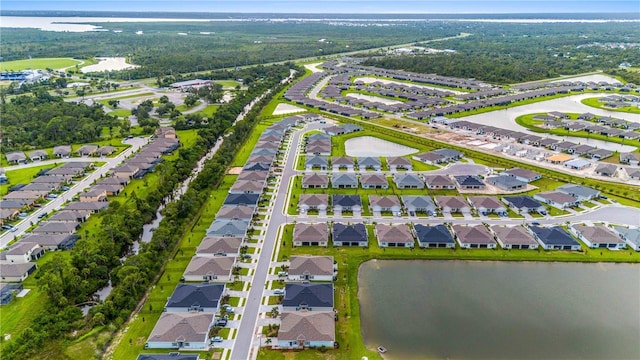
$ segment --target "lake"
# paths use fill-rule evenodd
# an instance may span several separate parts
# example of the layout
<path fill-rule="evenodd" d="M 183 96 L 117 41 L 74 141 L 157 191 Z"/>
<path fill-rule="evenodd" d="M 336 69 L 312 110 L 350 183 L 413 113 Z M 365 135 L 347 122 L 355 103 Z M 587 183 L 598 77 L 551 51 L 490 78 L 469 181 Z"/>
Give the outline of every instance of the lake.
<path fill-rule="evenodd" d="M 345 141 L 345 149 L 346 155 L 354 157 L 378 157 L 399 156 L 403 156 L 417 152 L 419 150 L 371 136 L 362 136 L 349 139 Z"/>
<path fill-rule="evenodd" d="M 384 358 L 394 359 L 640 359 L 640 264 L 603 264 L 508 262 L 428 261 L 373 261 L 363 263 L 359 272 L 359 297 L 361 309 L 361 325 L 366 346 L 373 349 L 382 344 L 388 351 Z"/>

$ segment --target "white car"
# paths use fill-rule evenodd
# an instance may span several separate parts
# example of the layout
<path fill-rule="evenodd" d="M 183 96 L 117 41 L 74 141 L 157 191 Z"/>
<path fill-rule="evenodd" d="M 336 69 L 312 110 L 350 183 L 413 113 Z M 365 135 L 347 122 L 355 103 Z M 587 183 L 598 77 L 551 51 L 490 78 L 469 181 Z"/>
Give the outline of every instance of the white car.
<path fill-rule="evenodd" d="M 276 295 L 283 295 L 285 294 L 285 290 L 281 288 L 277 289 L 276 289 L 272 292 Z"/>

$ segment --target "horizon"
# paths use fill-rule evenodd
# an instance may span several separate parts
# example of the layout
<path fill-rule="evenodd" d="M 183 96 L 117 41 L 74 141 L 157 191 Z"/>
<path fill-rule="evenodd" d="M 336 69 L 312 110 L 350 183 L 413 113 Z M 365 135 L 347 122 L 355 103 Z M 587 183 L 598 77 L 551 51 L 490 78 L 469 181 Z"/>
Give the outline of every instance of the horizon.
<path fill-rule="evenodd" d="M 473 1 L 465 0 L 443 1 L 426 1 L 404 0 L 393 2 L 374 0 L 355 0 L 341 1 L 337 0 L 253 1 L 190 0 L 179 2 L 157 0 L 109 1 L 92 0 L 78 1 L 28 1 L 2 0 L 2 13 L 9 11 L 64 12 L 100 12 L 123 13 L 137 12 L 152 13 L 201 13 L 224 14 L 228 13 L 241 14 L 322 14 L 423 15 L 449 15 L 462 14 L 466 15 L 499 14 L 611 14 L 640 14 L 640 6 L 636 0 L 618 0 L 605 2 L 597 0 L 566 0 L 562 1 L 506 0 Z"/>

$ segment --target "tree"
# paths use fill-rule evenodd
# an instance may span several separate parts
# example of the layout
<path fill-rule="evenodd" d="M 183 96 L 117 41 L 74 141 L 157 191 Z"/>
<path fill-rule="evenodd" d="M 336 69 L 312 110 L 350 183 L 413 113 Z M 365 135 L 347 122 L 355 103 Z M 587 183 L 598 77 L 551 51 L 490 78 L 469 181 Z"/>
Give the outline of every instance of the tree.
<path fill-rule="evenodd" d="M 198 100 L 198 96 L 197 95 L 189 94 L 191 95 L 187 95 L 184 100 L 184 104 L 189 107 L 191 107 L 195 105 Z"/>

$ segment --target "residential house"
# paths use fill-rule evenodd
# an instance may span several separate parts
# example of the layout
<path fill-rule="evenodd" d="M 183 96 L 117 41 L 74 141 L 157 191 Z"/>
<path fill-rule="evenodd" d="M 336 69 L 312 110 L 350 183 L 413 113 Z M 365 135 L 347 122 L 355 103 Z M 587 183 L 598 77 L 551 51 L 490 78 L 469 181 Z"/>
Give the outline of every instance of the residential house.
<path fill-rule="evenodd" d="M 327 312 L 311 311 L 307 312 L 303 311 L 297 311 L 295 312 L 283 312 L 281 316 L 281 323 L 278 333 L 277 344 L 280 349 L 326 348 L 329 349 L 334 347 L 335 337 L 335 315 L 333 311 Z"/>
<path fill-rule="evenodd" d="M 424 175 L 424 179 L 428 189 L 437 190 L 451 190 L 455 189 L 455 183 L 448 176 L 440 175 Z"/>
<path fill-rule="evenodd" d="M 529 228 L 532 234 L 545 250 L 571 250 L 575 251 L 580 250 L 581 246 L 569 233 L 559 226 L 546 227 L 534 226 L 530 226 Z"/>
<path fill-rule="evenodd" d="M 418 155 L 413 155 L 412 158 L 416 160 L 427 164 L 434 165 L 448 162 L 447 161 L 445 155 L 438 154 L 431 152 L 425 152 L 427 153 L 416 154 Z"/>
<path fill-rule="evenodd" d="M 243 170 L 250 171 L 269 171 L 271 167 L 271 163 L 246 163 L 244 167 L 243 166 Z"/>
<path fill-rule="evenodd" d="M 46 151 L 42 150 L 35 150 L 29 153 L 29 157 L 31 161 L 38 161 L 43 160 L 48 158 L 48 155 Z"/>
<path fill-rule="evenodd" d="M 77 152 L 79 156 L 91 156 L 95 154 L 99 147 L 96 145 L 90 144 L 80 147 L 77 151 Z"/>
<path fill-rule="evenodd" d="M 595 172 L 596 174 L 601 176 L 610 177 L 615 177 L 616 174 L 618 169 L 616 165 L 615 164 L 605 163 L 601 163 L 596 167 Z"/>
<path fill-rule="evenodd" d="M 618 236 L 626 242 L 629 247 L 636 251 L 640 251 L 640 228 L 634 227 L 613 226 L 614 231 L 618 234 Z"/>
<path fill-rule="evenodd" d="M 77 211 L 71 210 L 66 210 L 62 210 L 57 212 L 48 219 L 49 221 L 56 222 L 65 222 L 80 223 L 86 221 L 90 215 L 90 212 L 85 210 L 83 211 L 75 210 Z"/>
<path fill-rule="evenodd" d="M 549 191 L 545 192 L 541 192 L 534 195 L 533 198 L 546 204 L 550 205 L 559 209 L 565 209 L 563 208 L 578 206 L 580 201 L 575 197 L 562 192 L 556 191 Z"/>
<path fill-rule="evenodd" d="M 349 189 L 358 189 L 358 181 L 357 177 L 355 173 L 341 173 L 333 173 L 331 178 L 331 182 L 332 188 Z"/>
<path fill-rule="evenodd" d="M 298 209 L 302 212 L 306 212 L 310 210 L 326 211 L 329 206 L 329 200 L 327 194 L 300 194 L 299 199 L 298 205 Z"/>
<path fill-rule="evenodd" d="M 10 164 L 18 164 L 25 163 L 27 162 L 27 158 L 24 152 L 19 151 L 15 151 L 15 152 L 6 153 L 5 157 L 6 157 L 7 162 Z"/>
<path fill-rule="evenodd" d="M 34 234 L 52 235 L 57 234 L 72 234 L 77 231 L 80 223 L 70 222 L 57 222 L 48 221 L 44 222 L 41 222 L 36 228 L 31 231 Z"/>
<path fill-rule="evenodd" d="M 293 246 L 320 246 L 327 247 L 329 239 L 329 230 L 326 223 L 296 223 L 294 227 L 293 236 Z"/>
<path fill-rule="evenodd" d="M 494 225 L 490 227 L 497 241 L 503 249 L 536 249 L 540 246 L 533 236 L 522 226 L 517 225 L 515 226 L 508 226 Z"/>
<path fill-rule="evenodd" d="M 341 169 L 345 169 L 348 171 L 353 171 L 354 169 L 355 163 L 353 158 L 351 157 L 341 156 L 343 157 L 333 157 L 331 161 L 333 171 L 335 172 L 341 170 Z"/>
<path fill-rule="evenodd" d="M 106 190 L 102 189 L 98 189 L 94 187 L 91 187 L 86 191 L 78 195 L 79 197 L 79 201 L 84 202 L 90 202 L 107 201 L 107 194 Z"/>
<path fill-rule="evenodd" d="M 627 164 L 631 166 L 638 166 L 640 162 L 640 157 L 638 154 L 634 153 L 620 153 L 620 163 Z"/>
<path fill-rule="evenodd" d="M 505 175 L 513 177 L 518 180 L 522 182 L 529 183 L 541 179 L 541 175 L 538 173 L 530 170 L 519 168 L 512 168 L 502 172 L 501 175 Z"/>
<path fill-rule="evenodd" d="M 548 156 L 545 160 L 550 163 L 553 164 L 558 165 L 563 164 L 573 159 L 574 158 L 570 155 L 566 154 L 553 154 L 555 155 Z"/>
<path fill-rule="evenodd" d="M 269 173 L 266 171 L 241 171 L 236 180 L 237 181 L 242 180 L 257 181 L 261 181 L 265 182 L 269 176 Z"/>
<path fill-rule="evenodd" d="M 374 230 L 378 243 L 379 247 L 395 247 L 414 248 L 414 239 L 411 230 L 407 224 L 389 225 L 377 223 Z"/>
<path fill-rule="evenodd" d="M 140 176 L 136 176 L 140 170 L 140 167 L 133 164 L 127 163 L 123 164 L 125 165 L 121 165 L 113 169 L 111 172 L 113 176 L 118 177 L 131 179 L 136 178 L 140 178 Z"/>
<path fill-rule="evenodd" d="M 375 171 L 380 171 L 382 167 L 381 166 L 381 162 L 379 158 L 375 157 L 360 157 L 362 158 L 358 158 L 358 167 L 360 171 L 364 171 L 367 170 L 372 169 Z"/>
<path fill-rule="evenodd" d="M 461 248 L 465 248 L 470 249 L 477 248 L 496 249 L 496 243 L 493 236 L 484 225 L 453 225 L 453 230 L 455 234 L 455 237 Z"/>
<path fill-rule="evenodd" d="M 251 206 L 239 205 L 223 205 L 218 211 L 215 216 L 216 220 L 242 220 L 248 223 L 252 219 L 254 214 L 255 208 Z"/>
<path fill-rule="evenodd" d="M 370 174 L 366 173 L 362 173 L 360 177 L 360 181 L 362 188 L 367 189 L 388 189 L 388 182 L 386 176 L 383 174 L 374 173 Z"/>
<path fill-rule="evenodd" d="M 386 196 L 369 195 L 369 206 L 372 212 L 392 212 L 396 216 L 400 216 L 402 208 L 401 204 L 397 196 L 394 195 Z"/>
<path fill-rule="evenodd" d="M 446 226 L 441 224 L 432 226 L 430 225 L 415 224 L 414 227 L 415 234 L 420 248 L 455 248 L 455 241 L 450 231 Z"/>
<path fill-rule="evenodd" d="M 190 349 L 199 350 L 208 349 L 209 332 L 214 320 L 214 314 L 197 312 L 196 313 L 174 312 L 163 312 L 160 317 L 147 340 L 145 347 L 152 349 Z"/>
<path fill-rule="evenodd" d="M 394 175 L 394 180 L 398 189 L 424 189 L 425 185 L 424 181 L 416 174 L 412 173 L 399 173 Z"/>
<path fill-rule="evenodd" d="M 220 283 L 232 281 L 232 272 L 235 265 L 235 259 L 231 257 L 217 257 L 203 256 L 195 255 L 191 260 L 184 272 L 183 277 L 184 281 L 189 282 L 209 282 Z"/>
<path fill-rule="evenodd" d="M 581 158 L 574 158 L 576 159 L 569 160 L 563 163 L 564 166 L 574 170 L 580 170 L 585 169 L 591 166 L 592 162 L 588 160 Z"/>
<path fill-rule="evenodd" d="M 433 200 L 430 196 L 426 195 L 418 196 L 401 196 L 402 202 L 407 212 L 410 216 L 414 216 L 418 213 L 425 213 L 430 216 L 436 216 L 436 206 Z"/>
<path fill-rule="evenodd" d="M 466 214 L 470 214 L 471 208 L 466 201 L 463 196 L 435 196 L 435 201 L 443 213 L 447 214 L 458 213 Z"/>
<path fill-rule="evenodd" d="M 107 207 L 108 207 L 109 203 L 104 201 L 100 202 L 83 202 L 75 201 L 77 202 L 72 202 L 66 205 L 65 210 L 84 210 L 89 211 L 93 213 L 97 213 Z"/>
<path fill-rule="evenodd" d="M 570 184 L 566 184 L 559 187 L 555 190 L 575 197 L 580 201 L 586 201 L 598 198 L 600 197 L 600 191 L 587 187 L 580 185 Z"/>
<path fill-rule="evenodd" d="M 622 249 L 626 248 L 626 242 L 606 226 L 601 224 L 590 225 L 576 224 L 569 225 L 570 232 L 580 240 L 584 242 L 588 247 L 593 248 Z"/>
<path fill-rule="evenodd" d="M 500 175 L 498 176 L 490 177 L 486 179 L 487 183 L 488 183 L 504 191 L 516 191 L 526 189 L 527 183 L 519 180 L 515 177 L 506 175 Z"/>
<path fill-rule="evenodd" d="M 36 263 L 32 262 L 22 263 L 0 263 L 0 267 L 3 269 L 0 273 L 0 280 L 3 282 L 20 282 L 24 281 L 27 277 L 35 271 L 37 267 Z"/>
<path fill-rule="evenodd" d="M 507 210 L 506 206 L 495 197 L 491 196 L 469 196 L 468 201 L 476 210 L 480 215 L 495 214 L 502 216 L 507 216 Z"/>
<path fill-rule="evenodd" d="M 351 212 L 349 211 L 358 212 L 362 212 L 362 201 L 359 195 L 347 195 L 333 194 L 332 197 L 332 204 L 334 211 L 339 212 Z"/>
<path fill-rule="evenodd" d="M 39 244 L 32 242 L 19 241 L 5 251 L 0 254 L 0 261 L 3 263 L 26 263 L 37 260 L 44 255 L 44 250 Z"/>
<path fill-rule="evenodd" d="M 219 309 L 219 303 L 224 293 L 225 287 L 223 284 L 197 284 L 179 283 L 165 305 L 165 312 L 171 313 L 182 312 L 199 313 L 197 312 L 216 313 Z"/>
<path fill-rule="evenodd" d="M 328 175 L 316 173 L 307 173 L 303 175 L 302 182 L 302 189 L 313 188 L 320 188 L 324 189 L 328 188 L 329 184 L 329 179 Z"/>
<path fill-rule="evenodd" d="M 42 247 L 45 251 L 68 250 L 72 248 L 80 237 L 79 235 L 73 234 L 53 234 L 49 235 L 45 234 L 29 234 L 24 236 L 21 240 L 21 242 L 27 242 L 36 243 Z"/>
<path fill-rule="evenodd" d="M 100 156 L 108 156 L 112 154 L 116 151 L 116 148 L 112 146 L 101 146 L 101 147 L 97 149 L 96 153 Z"/>
<path fill-rule="evenodd" d="M 322 156 L 316 155 L 318 156 L 310 156 L 306 157 L 305 162 L 305 167 L 307 171 L 316 170 L 326 171 L 328 169 L 329 161 L 327 156 Z"/>
<path fill-rule="evenodd" d="M 463 158 L 464 154 L 458 151 L 446 148 L 442 148 L 442 149 L 433 150 L 432 153 L 438 154 L 444 156 L 446 162 L 454 162 L 459 160 Z"/>
<path fill-rule="evenodd" d="M 224 205 L 243 205 L 255 207 L 257 205 L 260 195 L 256 194 L 230 194 L 225 198 Z"/>
<path fill-rule="evenodd" d="M 473 175 L 464 175 L 460 176 L 454 176 L 454 178 L 457 183 L 460 190 L 485 190 L 486 186 L 481 178 L 477 176 Z"/>
<path fill-rule="evenodd" d="M 229 190 L 229 194 L 261 194 L 264 189 L 265 184 L 264 181 L 240 180 L 236 180 Z"/>
<path fill-rule="evenodd" d="M 396 172 L 401 169 L 404 170 L 411 171 L 412 169 L 412 163 L 410 159 L 403 157 L 387 157 L 386 159 L 388 167 L 391 172 Z"/>
<path fill-rule="evenodd" d="M 624 169 L 628 177 L 633 180 L 640 180 L 640 169 L 636 168 L 626 167 L 624 167 Z"/>
<path fill-rule="evenodd" d="M 217 236 L 206 236 L 201 242 L 196 251 L 196 255 L 204 257 L 223 256 L 236 257 L 240 255 L 240 249 L 242 245 L 243 238 L 239 237 Z"/>
<path fill-rule="evenodd" d="M 610 150 L 604 149 L 595 149 L 588 152 L 587 155 L 593 159 L 598 160 L 606 159 L 607 158 L 611 157 L 614 153 Z"/>
<path fill-rule="evenodd" d="M 215 219 L 211 224 L 207 230 L 207 236 L 217 236 L 238 237 L 243 238 L 246 234 L 248 228 L 249 222 L 241 220 L 223 220 Z"/>
<path fill-rule="evenodd" d="M 67 145 L 62 145 L 60 146 L 55 146 L 53 149 L 53 154 L 55 157 L 62 158 L 69 158 L 71 154 L 72 150 L 71 146 Z"/>
<path fill-rule="evenodd" d="M 333 247 L 344 246 L 351 246 L 368 247 L 368 234 L 364 224 L 361 223 L 351 224 L 333 223 L 332 233 L 333 235 Z"/>
<path fill-rule="evenodd" d="M 292 256 L 291 258 L 287 277 L 289 281 L 322 281 L 329 282 L 333 281 L 335 273 L 335 268 L 333 256 Z"/>
<path fill-rule="evenodd" d="M 285 286 L 285 294 L 282 303 L 283 311 L 333 311 L 334 309 L 334 288 L 332 283 L 287 283 Z"/>

